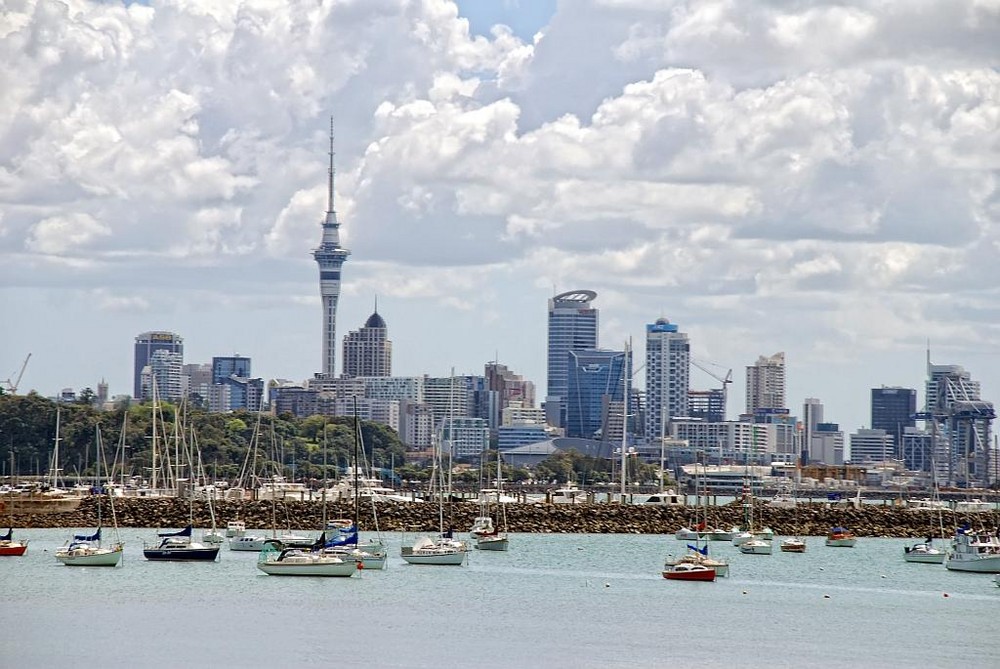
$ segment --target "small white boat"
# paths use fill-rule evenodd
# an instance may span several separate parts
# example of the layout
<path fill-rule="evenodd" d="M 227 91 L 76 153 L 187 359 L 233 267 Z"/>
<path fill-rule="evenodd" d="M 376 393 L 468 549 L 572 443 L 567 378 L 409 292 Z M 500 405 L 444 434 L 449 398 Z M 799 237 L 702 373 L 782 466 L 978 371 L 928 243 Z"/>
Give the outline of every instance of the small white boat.
<path fill-rule="evenodd" d="M 841 527 L 834 527 L 829 532 L 825 541 L 825 545 L 829 547 L 855 547 L 857 540 L 853 533 Z"/>
<path fill-rule="evenodd" d="M 465 543 L 446 538 L 433 540 L 428 537 L 419 537 L 412 546 L 403 546 L 401 550 L 401 558 L 409 564 L 422 565 L 444 565 L 459 566 L 465 563 L 468 552 Z"/>
<path fill-rule="evenodd" d="M 984 533 L 974 533 L 966 528 L 959 528 L 951 542 L 951 548 L 947 556 L 945 563 L 946 568 L 950 570 L 985 573 L 1000 573 L 1000 539 L 994 534 Z"/>
<path fill-rule="evenodd" d="M 202 542 L 206 544 L 217 545 L 221 545 L 226 540 L 222 533 L 213 529 L 204 531 L 202 535 Z"/>
<path fill-rule="evenodd" d="M 751 540 L 754 539 L 754 534 L 750 532 L 746 531 L 742 531 L 735 535 L 732 540 L 733 545 L 738 547 Z"/>
<path fill-rule="evenodd" d="M 806 542 L 804 539 L 797 537 L 787 538 L 781 541 L 779 545 L 781 552 L 800 553 L 804 553 L 806 550 Z"/>
<path fill-rule="evenodd" d="M 270 537 L 262 535 L 250 535 L 244 534 L 244 535 L 231 538 L 228 543 L 230 550 L 237 551 L 258 552 L 262 550 Z"/>
<path fill-rule="evenodd" d="M 955 502 L 954 509 L 955 513 L 976 513 L 989 512 L 996 509 L 995 505 L 977 498 L 966 500 L 960 500 Z"/>
<path fill-rule="evenodd" d="M 770 541 L 756 538 L 753 538 L 739 545 L 740 552 L 744 554 L 759 555 L 772 555 L 772 542 Z"/>
<path fill-rule="evenodd" d="M 581 504 L 587 502 L 587 493 L 572 483 L 568 483 L 565 487 L 559 488 L 551 492 L 551 502 L 554 504 Z"/>
<path fill-rule="evenodd" d="M 509 547 L 509 540 L 506 532 L 496 532 L 492 534 L 481 534 L 477 536 L 474 545 L 476 549 L 490 551 L 506 551 Z"/>
<path fill-rule="evenodd" d="M 312 551 L 296 548 L 283 548 L 279 550 L 270 543 L 260 554 L 257 564 L 257 568 L 268 575 L 295 576 L 351 577 L 358 571 L 358 561 L 347 559 L 317 551 Z"/>
<path fill-rule="evenodd" d="M 928 537 L 926 541 L 917 543 L 911 546 L 904 546 L 904 561 L 912 563 L 919 563 L 942 564 L 945 560 L 946 556 L 946 552 L 937 548 L 933 545 L 932 538 Z"/>
<path fill-rule="evenodd" d="M 739 527 L 732 527 L 728 530 L 725 530 L 718 528 L 709 529 L 704 538 L 710 541 L 724 541 L 731 542 L 736 535 L 740 533 Z"/>
<path fill-rule="evenodd" d="M 664 570 L 662 574 L 665 579 L 672 580 L 696 581 L 703 582 L 711 582 L 716 580 L 717 570 L 713 568 L 700 564 L 681 563 Z"/>
<path fill-rule="evenodd" d="M 246 526 L 244 521 L 237 520 L 235 521 L 229 521 L 226 527 L 225 536 L 228 538 L 241 537 L 245 534 Z"/>
<path fill-rule="evenodd" d="M 681 495 L 671 489 L 662 492 L 658 492 L 651 495 L 641 504 L 643 505 L 681 506 L 685 506 L 685 496 Z"/>
<path fill-rule="evenodd" d="M 683 527 L 675 532 L 675 538 L 679 540 L 696 541 L 705 538 L 698 532 L 687 527 Z"/>
<path fill-rule="evenodd" d="M 922 499 L 912 499 L 906 502 L 906 509 L 910 511 L 928 511 L 937 512 L 952 511 L 947 501 L 936 499 L 924 498 Z"/>

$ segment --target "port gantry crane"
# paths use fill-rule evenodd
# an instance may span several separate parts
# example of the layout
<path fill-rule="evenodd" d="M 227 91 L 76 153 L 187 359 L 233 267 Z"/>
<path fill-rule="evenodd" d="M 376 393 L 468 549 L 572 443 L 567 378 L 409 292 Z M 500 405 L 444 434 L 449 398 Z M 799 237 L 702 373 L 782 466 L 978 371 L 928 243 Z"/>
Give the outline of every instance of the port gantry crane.
<path fill-rule="evenodd" d="M 28 353 L 17 375 L 16 379 L 12 382 L 9 377 L 4 383 L 7 392 L 12 395 L 16 394 L 19 385 L 24 373 L 25 369 L 32 354 Z"/>

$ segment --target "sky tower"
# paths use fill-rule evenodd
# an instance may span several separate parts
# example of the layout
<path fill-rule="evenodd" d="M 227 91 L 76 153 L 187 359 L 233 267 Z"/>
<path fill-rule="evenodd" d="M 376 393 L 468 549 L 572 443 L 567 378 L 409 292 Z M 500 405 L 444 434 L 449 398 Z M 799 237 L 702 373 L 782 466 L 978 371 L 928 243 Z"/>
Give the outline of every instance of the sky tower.
<path fill-rule="evenodd" d="M 349 250 L 341 247 L 339 237 L 339 225 L 334 208 L 334 179 L 333 120 L 331 116 L 328 182 L 328 204 L 326 214 L 322 224 L 321 244 L 312 253 L 319 267 L 320 275 L 320 287 L 323 315 L 323 342 L 321 374 L 327 378 L 335 378 L 336 334 L 336 313 L 340 291 L 341 267 L 350 254 Z"/>

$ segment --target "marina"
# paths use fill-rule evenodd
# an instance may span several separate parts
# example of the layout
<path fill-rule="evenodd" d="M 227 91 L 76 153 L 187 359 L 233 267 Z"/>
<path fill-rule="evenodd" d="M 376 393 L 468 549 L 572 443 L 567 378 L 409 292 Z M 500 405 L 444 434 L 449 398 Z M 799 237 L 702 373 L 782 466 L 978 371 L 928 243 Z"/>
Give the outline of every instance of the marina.
<path fill-rule="evenodd" d="M 68 647 L 81 656 L 102 656 L 106 667 L 175 667 L 179 650 L 215 667 L 288 666 L 343 652 L 345 639 L 393 638 L 366 650 L 365 661 L 376 667 L 441 667 L 442 652 L 454 652 L 448 664 L 487 667 L 596 667 L 677 666 L 730 667 L 751 655 L 766 658 L 770 667 L 841 667 L 845 651 L 866 667 L 994 667 L 1000 652 L 1000 639 L 981 625 L 995 619 L 1000 591 L 991 575 L 949 571 L 940 565 L 913 565 L 900 559 L 906 539 L 864 539 L 851 551 L 824 548 L 820 537 L 811 537 L 808 553 L 749 557 L 730 544 L 714 543 L 711 551 L 732 563 L 730 576 L 708 583 L 666 581 L 662 575 L 664 555 L 684 551 L 684 542 L 667 535 L 579 534 L 511 534 L 518 550 L 470 553 L 465 567 L 432 569 L 410 566 L 400 558 L 401 534 L 386 535 L 390 558 L 385 570 L 361 570 L 353 578 L 272 578 L 257 570 L 257 554 L 224 551 L 217 563 L 145 562 L 140 549 L 151 528 L 124 529 L 125 556 L 120 567 L 65 569 L 51 556 L 64 540 L 66 531 L 55 529 L 18 530 L 31 544 L 24 557 L 0 560 L 0 581 L 14 584 L 0 613 L 2 628 L 18 630 L 5 641 L 5 655 L 25 667 L 59 666 Z M 100 601 L 102 635 L 78 623 L 78 614 Z M 463 655 L 462 635 L 489 626 L 498 632 L 476 636 L 476 657 Z M 706 621 L 713 626 L 714 650 L 709 656 L 693 639 L 704 638 Z M 59 629 L 60 644 L 50 643 L 53 629 Z M 913 625 L 914 609 L 926 624 Z"/>

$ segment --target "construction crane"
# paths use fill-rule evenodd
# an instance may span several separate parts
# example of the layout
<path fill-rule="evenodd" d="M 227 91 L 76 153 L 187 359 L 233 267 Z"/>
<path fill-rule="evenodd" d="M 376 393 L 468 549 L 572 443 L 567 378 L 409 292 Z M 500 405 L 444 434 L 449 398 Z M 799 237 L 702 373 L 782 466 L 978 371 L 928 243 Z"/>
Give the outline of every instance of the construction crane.
<path fill-rule="evenodd" d="M 22 364 L 16 378 L 13 383 L 9 377 L 4 383 L 8 392 L 13 395 L 16 394 L 19 385 L 24 373 L 25 369 L 32 354 L 29 353 Z"/>
<path fill-rule="evenodd" d="M 723 420 L 725 420 L 727 415 L 728 409 L 727 401 L 728 397 L 728 385 L 732 383 L 732 375 L 733 371 L 730 367 L 724 377 L 717 374 L 706 367 L 706 365 L 712 365 L 721 368 L 721 366 L 714 363 L 700 362 L 691 357 L 690 363 L 722 384 L 722 388 Z"/>

